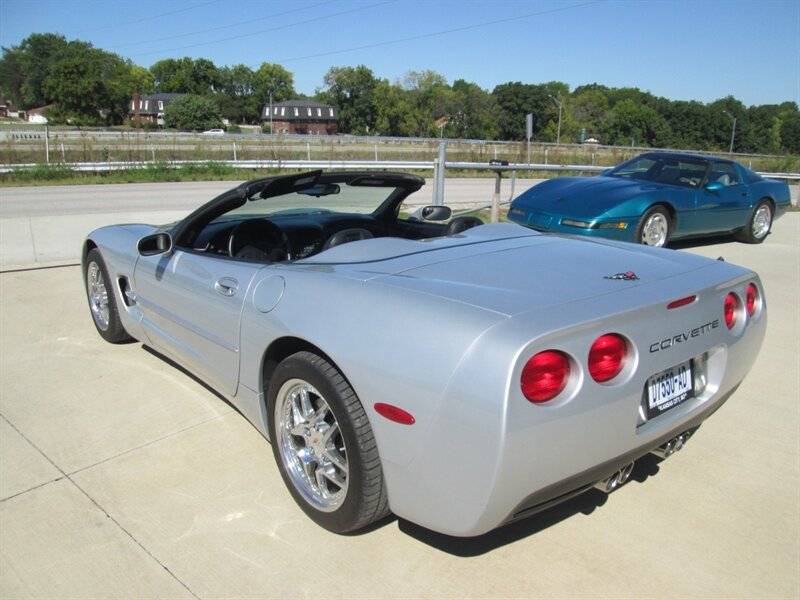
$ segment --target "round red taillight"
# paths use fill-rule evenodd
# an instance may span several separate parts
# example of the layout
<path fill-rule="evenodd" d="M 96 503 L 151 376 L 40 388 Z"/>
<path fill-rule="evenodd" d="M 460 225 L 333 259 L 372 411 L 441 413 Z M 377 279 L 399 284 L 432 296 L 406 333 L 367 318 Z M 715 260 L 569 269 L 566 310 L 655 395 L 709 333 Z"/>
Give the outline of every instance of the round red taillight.
<path fill-rule="evenodd" d="M 593 344 L 590 349 L 588 361 L 589 372 L 593 379 L 598 382 L 605 382 L 610 380 L 617 376 L 623 368 L 627 354 L 627 345 L 624 339 L 620 335 L 614 334 L 607 334 L 598 338 Z"/>
<path fill-rule="evenodd" d="M 748 315 L 752 317 L 756 311 L 758 303 L 759 297 L 759 293 L 757 287 L 752 283 L 748 285 L 746 292 L 746 303 Z"/>
<path fill-rule="evenodd" d="M 739 311 L 739 298 L 733 293 L 729 293 L 726 297 L 724 303 L 724 316 L 727 328 L 732 330 L 736 324 L 737 318 L 737 314 Z"/>
<path fill-rule="evenodd" d="M 521 377 L 521 388 L 524 395 L 529 401 L 536 403 L 545 402 L 554 398 L 563 391 L 567 384 L 570 372 L 569 360 L 566 355 L 559 351 L 549 350 L 534 355 L 524 366 Z"/>

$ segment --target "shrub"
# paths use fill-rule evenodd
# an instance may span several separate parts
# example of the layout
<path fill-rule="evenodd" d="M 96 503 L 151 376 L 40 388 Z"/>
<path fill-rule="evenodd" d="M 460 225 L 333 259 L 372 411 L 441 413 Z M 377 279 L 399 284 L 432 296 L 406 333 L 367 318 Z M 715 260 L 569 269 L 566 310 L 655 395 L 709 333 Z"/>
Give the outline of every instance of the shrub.
<path fill-rule="evenodd" d="M 166 107 L 164 114 L 165 123 L 167 127 L 182 130 L 206 130 L 221 127 L 220 111 L 216 102 L 209 98 L 191 94 L 186 94 L 175 100 Z"/>

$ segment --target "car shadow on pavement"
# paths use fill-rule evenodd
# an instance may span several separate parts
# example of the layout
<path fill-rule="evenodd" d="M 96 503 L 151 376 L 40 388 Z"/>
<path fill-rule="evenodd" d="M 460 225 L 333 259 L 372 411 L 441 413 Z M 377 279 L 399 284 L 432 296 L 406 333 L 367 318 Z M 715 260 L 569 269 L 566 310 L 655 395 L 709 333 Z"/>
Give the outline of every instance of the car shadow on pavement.
<path fill-rule="evenodd" d="M 545 510 L 501 527 L 483 535 L 474 537 L 455 537 L 433 531 L 391 514 L 385 518 L 345 536 L 358 536 L 367 535 L 396 521 L 400 531 L 413 538 L 440 551 L 459 557 L 473 557 L 485 554 L 501 547 L 534 535 L 578 514 L 590 515 L 608 501 L 610 496 L 623 490 L 634 482 L 642 483 L 659 471 L 659 463 L 664 460 L 649 453 L 636 461 L 629 481 L 610 495 L 594 488 Z M 194 381 L 236 411 L 239 411 L 227 398 L 176 362 L 146 345 L 142 345 L 143 350 L 173 367 Z"/>
<path fill-rule="evenodd" d="M 181 373 L 186 376 L 212 394 L 238 413 L 241 414 L 235 405 L 234 405 L 222 394 L 198 377 L 178 363 L 167 356 L 162 354 L 158 351 L 142 343 L 141 347 L 144 351 L 161 360 Z"/>
<path fill-rule="evenodd" d="M 653 455 L 646 455 L 636 461 L 634 470 L 629 481 L 615 492 L 608 494 L 596 489 L 592 489 L 569 500 L 541 512 L 499 528 L 481 536 L 467 538 L 450 536 L 436 532 L 402 519 L 397 519 L 399 529 L 404 533 L 427 545 L 454 556 L 467 558 L 479 556 L 534 535 L 578 514 L 589 515 L 609 501 L 613 502 L 613 494 L 620 493 L 633 482 L 642 483 L 659 471 L 659 463 L 664 460 Z"/>
<path fill-rule="evenodd" d="M 669 241 L 667 245 L 668 249 L 680 250 L 725 244 L 739 242 L 733 234 L 728 235 L 716 236 L 673 241 Z"/>

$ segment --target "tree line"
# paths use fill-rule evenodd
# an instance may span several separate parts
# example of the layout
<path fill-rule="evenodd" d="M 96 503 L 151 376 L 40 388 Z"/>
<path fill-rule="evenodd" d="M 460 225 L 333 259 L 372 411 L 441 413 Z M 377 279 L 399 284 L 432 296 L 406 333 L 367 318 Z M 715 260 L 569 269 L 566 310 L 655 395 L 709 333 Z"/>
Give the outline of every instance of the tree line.
<path fill-rule="evenodd" d="M 533 114 L 532 137 L 533 141 L 576 143 L 592 137 L 607 145 L 728 151 L 732 137 L 734 153 L 800 154 L 800 112 L 795 102 L 747 107 L 731 95 L 709 103 L 669 100 L 635 88 L 611 88 L 595 83 L 572 89 L 563 82 L 537 83 L 507 82 L 489 91 L 462 79 L 449 84 L 444 76 L 433 71 L 411 71 L 395 83 L 377 76 L 366 66 L 331 67 L 312 99 L 339 108 L 339 131 L 346 134 L 508 140 L 523 140 L 527 137 L 526 114 Z M 156 62 L 148 69 L 80 40 L 68 40 L 59 34 L 33 34 L 14 47 L 4 48 L 0 66 L 0 94 L 22 109 L 53 105 L 47 115 L 51 122 L 84 125 L 119 125 L 129 120 L 128 109 L 133 93 L 188 93 L 187 102 L 207 113 L 204 128 L 221 117 L 233 124 L 259 124 L 263 105 L 307 97 L 295 91 L 293 74 L 280 65 L 264 62 L 256 69 L 243 65 L 217 67 L 210 59 L 172 58 Z"/>

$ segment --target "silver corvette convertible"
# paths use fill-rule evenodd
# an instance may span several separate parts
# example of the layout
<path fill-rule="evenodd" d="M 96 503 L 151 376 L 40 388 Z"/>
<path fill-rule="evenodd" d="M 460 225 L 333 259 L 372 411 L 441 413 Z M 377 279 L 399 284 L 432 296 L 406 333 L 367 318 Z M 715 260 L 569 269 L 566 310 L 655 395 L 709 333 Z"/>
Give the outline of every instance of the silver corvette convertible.
<path fill-rule="evenodd" d="M 455 216 L 444 206 L 415 207 L 407 199 L 425 183 L 417 176 L 388 173 L 318 172 L 249 181 L 209 202 L 179 222 L 165 226 L 119 225 L 93 231 L 83 247 L 83 269 L 89 306 L 97 331 L 111 343 L 135 339 L 179 363 L 224 395 L 269 440 L 281 475 L 295 501 L 319 525 L 337 533 L 358 530 L 392 513 L 433 530 L 457 536 L 479 535 L 598 486 L 608 492 L 626 482 L 636 460 L 651 452 L 664 457 L 680 449 L 701 423 L 728 399 L 751 368 L 766 330 L 766 304 L 758 275 L 737 266 L 684 253 L 617 242 L 546 235 L 512 224 L 484 224 L 473 216 Z"/>

